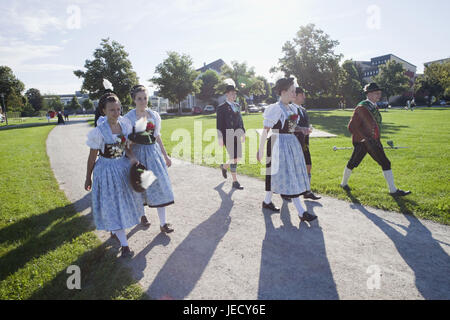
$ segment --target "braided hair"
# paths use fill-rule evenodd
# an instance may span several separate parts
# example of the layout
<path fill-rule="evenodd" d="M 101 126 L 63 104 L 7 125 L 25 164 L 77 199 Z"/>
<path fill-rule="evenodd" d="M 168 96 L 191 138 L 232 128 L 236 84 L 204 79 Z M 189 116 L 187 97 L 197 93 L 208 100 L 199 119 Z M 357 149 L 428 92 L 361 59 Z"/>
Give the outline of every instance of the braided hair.
<path fill-rule="evenodd" d="M 136 97 L 137 93 L 141 92 L 145 92 L 148 96 L 148 92 L 145 86 L 140 84 L 136 85 L 134 85 L 131 89 L 130 93 L 133 100 L 134 101 Z"/>
<path fill-rule="evenodd" d="M 105 113 L 106 104 L 109 102 L 115 102 L 120 103 L 120 101 L 117 95 L 113 92 L 109 90 L 105 90 L 107 91 L 100 97 L 98 105 L 99 110 L 102 114 L 106 114 Z"/>

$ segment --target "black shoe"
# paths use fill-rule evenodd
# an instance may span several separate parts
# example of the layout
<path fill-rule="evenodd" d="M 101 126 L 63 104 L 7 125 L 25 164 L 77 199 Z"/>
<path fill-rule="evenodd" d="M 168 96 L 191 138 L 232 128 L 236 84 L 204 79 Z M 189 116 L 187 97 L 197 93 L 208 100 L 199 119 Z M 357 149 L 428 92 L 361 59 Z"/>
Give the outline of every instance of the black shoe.
<path fill-rule="evenodd" d="M 146 216 L 145 215 L 141 217 L 141 225 L 145 227 L 149 227 L 151 224 L 148 220 Z"/>
<path fill-rule="evenodd" d="M 273 203 L 272 201 L 270 204 L 266 204 L 263 200 L 262 207 L 264 209 L 269 209 L 275 212 L 280 212 L 280 209 L 276 207 Z"/>
<path fill-rule="evenodd" d="M 122 246 L 121 249 L 122 252 L 121 257 L 124 258 L 132 257 L 134 254 L 134 252 L 130 250 L 131 249 L 127 246 Z"/>
<path fill-rule="evenodd" d="M 315 195 L 310 191 L 309 191 L 303 195 L 304 199 L 308 199 L 317 200 L 321 199 L 321 197 Z"/>
<path fill-rule="evenodd" d="M 170 233 L 174 231 L 174 230 L 175 229 L 171 228 L 171 224 L 166 223 L 164 226 L 160 226 L 160 231 L 164 233 Z"/>
<path fill-rule="evenodd" d="M 236 182 L 233 182 L 232 186 L 233 188 L 241 190 L 245 188 L 241 186 L 238 181 L 234 181 Z"/>
<path fill-rule="evenodd" d="M 286 197 L 282 195 L 281 194 L 281 198 L 289 203 L 292 202 L 292 199 L 288 197 Z"/>
<path fill-rule="evenodd" d="M 400 196 L 405 196 L 411 194 L 411 191 L 404 191 L 400 189 L 397 189 L 397 191 L 393 193 L 390 193 L 390 195 L 395 197 Z"/>
<path fill-rule="evenodd" d="M 307 211 L 304 212 L 302 218 L 300 215 L 299 218 L 301 222 L 305 221 L 310 222 L 318 218 L 317 217 L 317 216 L 309 214 Z"/>
<path fill-rule="evenodd" d="M 221 164 L 220 167 L 222 171 L 222 174 L 225 179 L 227 179 L 227 169 L 224 169 L 223 164 Z"/>
<path fill-rule="evenodd" d="M 340 186 L 341 188 L 346 191 L 350 191 L 351 189 L 348 185 L 342 186 L 341 184 Z"/>

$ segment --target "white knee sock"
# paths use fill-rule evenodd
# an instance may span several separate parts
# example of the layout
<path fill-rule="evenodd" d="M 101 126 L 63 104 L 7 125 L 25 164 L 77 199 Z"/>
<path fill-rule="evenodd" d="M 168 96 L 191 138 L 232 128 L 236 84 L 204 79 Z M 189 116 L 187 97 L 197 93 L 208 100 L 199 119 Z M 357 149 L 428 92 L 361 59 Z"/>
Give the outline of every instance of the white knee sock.
<path fill-rule="evenodd" d="M 117 230 L 113 231 L 113 234 L 115 234 L 119 240 L 122 247 L 123 246 L 128 246 L 128 243 L 124 228 L 119 230 Z"/>
<path fill-rule="evenodd" d="M 397 191 L 397 189 L 394 183 L 394 180 L 392 170 L 387 170 L 382 172 L 387 182 L 389 189 L 390 193 L 393 193 Z"/>
<path fill-rule="evenodd" d="M 292 198 L 293 203 L 296 208 L 298 212 L 298 215 L 301 217 L 303 217 L 303 213 L 306 211 L 303 207 L 302 205 L 299 197 L 295 197 L 297 198 Z"/>
<path fill-rule="evenodd" d="M 342 182 L 341 181 L 341 186 L 346 186 L 348 183 L 349 178 L 352 172 L 353 171 L 346 166 L 344 170 Z"/>
<path fill-rule="evenodd" d="M 158 206 L 157 211 L 160 221 L 160 226 L 164 226 L 166 223 L 165 207 L 159 207 Z"/>
<path fill-rule="evenodd" d="M 266 191 L 266 195 L 264 201 L 264 203 L 269 204 L 271 203 L 272 196 L 273 192 L 271 191 Z"/>

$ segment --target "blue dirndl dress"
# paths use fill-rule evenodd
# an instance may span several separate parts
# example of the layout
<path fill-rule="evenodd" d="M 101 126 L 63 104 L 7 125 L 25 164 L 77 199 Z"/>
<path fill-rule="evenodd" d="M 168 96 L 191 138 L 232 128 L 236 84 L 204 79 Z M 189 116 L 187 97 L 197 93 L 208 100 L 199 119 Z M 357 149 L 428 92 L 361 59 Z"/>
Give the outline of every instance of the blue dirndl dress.
<path fill-rule="evenodd" d="M 125 157 L 125 153 L 121 148 L 114 150 L 115 145 L 118 135 L 112 133 L 111 129 L 107 121 L 104 121 L 89 132 L 88 136 L 87 145 L 92 149 L 100 150 L 100 155 L 97 160 L 93 169 L 92 192 L 92 210 L 95 224 L 97 229 L 110 231 L 129 228 L 134 226 L 140 223 L 140 218 L 144 213 L 143 205 L 139 205 L 140 194 L 133 190 L 129 181 L 130 161 Z M 119 123 L 122 129 L 122 134 L 126 137 L 131 131 L 132 127 L 128 120 L 121 117 Z"/>
<path fill-rule="evenodd" d="M 272 135 L 268 144 L 268 156 L 270 156 L 270 163 L 267 167 L 266 182 L 266 191 L 272 191 L 289 198 L 296 198 L 310 189 L 310 184 L 302 148 L 297 138 L 293 132 L 298 120 L 295 123 L 288 118 L 292 114 L 297 114 L 295 107 L 292 105 L 288 105 L 289 113 L 284 107 L 280 100 L 279 102 L 269 106 L 264 113 L 264 127 L 272 127 Z"/>
<path fill-rule="evenodd" d="M 159 145 L 156 141 L 156 137 L 160 136 L 161 124 L 161 119 L 158 113 L 146 108 L 147 120 L 151 119 L 154 123 L 154 129 L 151 133 L 152 144 L 133 144 L 132 150 L 138 161 L 144 165 L 149 170 L 151 170 L 157 179 L 148 187 L 146 191 L 142 193 L 142 199 L 141 203 L 150 207 L 164 207 L 174 203 L 174 197 L 170 180 L 166 164 Z M 126 114 L 125 117 L 130 120 L 132 127 L 136 125 L 137 118 L 135 108 Z"/>

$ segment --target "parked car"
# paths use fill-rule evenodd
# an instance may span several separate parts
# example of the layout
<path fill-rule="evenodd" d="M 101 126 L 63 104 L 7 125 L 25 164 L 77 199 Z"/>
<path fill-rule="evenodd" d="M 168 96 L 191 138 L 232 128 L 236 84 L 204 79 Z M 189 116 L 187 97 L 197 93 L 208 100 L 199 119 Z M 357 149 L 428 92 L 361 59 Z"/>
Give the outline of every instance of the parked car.
<path fill-rule="evenodd" d="M 442 105 L 440 106 L 446 105 L 446 101 L 445 100 L 441 100 L 439 104 Z"/>
<path fill-rule="evenodd" d="M 259 111 L 264 112 L 266 107 L 269 106 L 265 103 L 260 103 L 258 105 L 257 103 L 257 107 L 261 110 Z"/>
<path fill-rule="evenodd" d="M 210 105 L 208 105 L 204 107 L 203 111 L 205 114 L 208 113 L 214 113 L 215 111 L 215 110 L 214 106 Z"/>
<path fill-rule="evenodd" d="M 251 113 L 256 113 L 260 111 L 260 109 L 256 106 L 252 104 L 250 105 L 248 105 L 248 111 Z"/>
<path fill-rule="evenodd" d="M 193 106 L 192 113 L 193 114 L 201 114 L 202 112 L 202 108 L 200 107 L 195 106 L 194 108 Z"/>
<path fill-rule="evenodd" d="M 378 108 L 383 109 L 389 108 L 388 107 L 388 102 L 386 101 L 381 101 L 377 102 L 377 104 Z"/>

